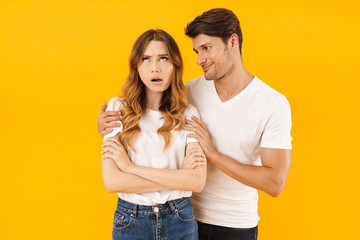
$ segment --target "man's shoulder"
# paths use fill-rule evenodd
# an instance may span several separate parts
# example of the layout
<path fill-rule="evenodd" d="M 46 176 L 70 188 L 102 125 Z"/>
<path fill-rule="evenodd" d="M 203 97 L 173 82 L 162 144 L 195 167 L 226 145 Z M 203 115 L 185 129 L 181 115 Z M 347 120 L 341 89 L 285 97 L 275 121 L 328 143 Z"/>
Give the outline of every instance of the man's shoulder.
<path fill-rule="evenodd" d="M 257 80 L 259 88 L 258 88 L 261 93 L 261 97 L 262 96 L 267 99 L 277 99 L 285 97 L 284 95 L 273 88 L 258 78 L 256 77 L 254 78 Z"/>
<path fill-rule="evenodd" d="M 259 89 L 258 94 L 256 94 L 257 98 L 259 99 L 261 104 L 265 106 L 266 105 L 268 109 L 276 109 L 282 106 L 289 106 L 289 102 L 283 94 L 271 87 L 269 85 L 257 78 Z"/>
<path fill-rule="evenodd" d="M 197 86 L 203 82 L 204 78 L 203 74 L 202 76 L 201 76 L 197 78 L 192 79 L 185 83 L 185 86 L 188 88 L 192 88 L 196 86 Z"/>

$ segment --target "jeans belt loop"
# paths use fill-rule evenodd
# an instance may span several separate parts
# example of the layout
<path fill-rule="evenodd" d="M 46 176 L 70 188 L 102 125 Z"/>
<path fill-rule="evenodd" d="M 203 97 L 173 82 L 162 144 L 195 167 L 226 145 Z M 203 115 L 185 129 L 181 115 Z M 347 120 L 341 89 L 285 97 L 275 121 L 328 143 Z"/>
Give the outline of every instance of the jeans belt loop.
<path fill-rule="evenodd" d="M 135 204 L 134 203 L 133 208 L 132 214 L 135 219 L 136 217 L 137 209 L 137 205 Z"/>
<path fill-rule="evenodd" d="M 170 205 L 171 210 L 173 213 L 177 212 L 177 210 L 174 205 L 173 201 L 168 201 L 169 207 Z"/>

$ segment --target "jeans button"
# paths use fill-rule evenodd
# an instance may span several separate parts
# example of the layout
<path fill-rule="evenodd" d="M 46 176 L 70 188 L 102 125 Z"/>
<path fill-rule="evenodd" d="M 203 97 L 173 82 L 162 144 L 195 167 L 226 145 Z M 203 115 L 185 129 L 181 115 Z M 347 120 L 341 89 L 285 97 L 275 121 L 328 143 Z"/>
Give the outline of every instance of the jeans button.
<path fill-rule="evenodd" d="M 159 210 L 158 207 L 154 207 L 153 210 L 156 214 Z"/>

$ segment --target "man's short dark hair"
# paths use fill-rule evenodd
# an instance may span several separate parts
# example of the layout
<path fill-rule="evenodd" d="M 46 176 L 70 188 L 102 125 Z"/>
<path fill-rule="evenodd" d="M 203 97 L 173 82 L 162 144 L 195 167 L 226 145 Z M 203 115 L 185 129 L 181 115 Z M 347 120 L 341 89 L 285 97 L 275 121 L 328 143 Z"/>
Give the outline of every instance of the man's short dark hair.
<path fill-rule="evenodd" d="M 209 36 L 220 37 L 226 45 L 229 38 L 233 33 L 237 34 L 239 41 L 239 49 L 241 55 L 242 41 L 242 34 L 240 26 L 239 21 L 235 14 L 230 10 L 222 8 L 215 8 L 205 12 L 201 15 L 196 17 L 192 22 L 188 23 L 184 33 L 191 38 L 193 38 L 200 34 L 204 34 Z"/>

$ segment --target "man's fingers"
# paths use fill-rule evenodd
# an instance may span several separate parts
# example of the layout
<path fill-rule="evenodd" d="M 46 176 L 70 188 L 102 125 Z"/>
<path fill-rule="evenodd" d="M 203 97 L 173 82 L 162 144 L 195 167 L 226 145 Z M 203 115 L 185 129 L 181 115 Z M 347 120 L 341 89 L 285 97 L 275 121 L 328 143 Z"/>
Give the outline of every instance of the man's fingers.
<path fill-rule="evenodd" d="M 105 112 L 107 108 L 107 103 L 104 103 L 101 107 L 101 113 Z"/>
<path fill-rule="evenodd" d="M 116 128 L 121 126 L 120 123 L 116 122 L 111 122 L 113 123 L 104 123 L 103 125 L 104 129 L 111 128 Z"/>
<path fill-rule="evenodd" d="M 199 135 L 197 134 L 188 134 L 187 137 L 192 138 L 194 138 L 200 142 L 200 138 L 201 139 Z"/>
<path fill-rule="evenodd" d="M 114 130 L 112 128 L 108 128 L 108 129 L 101 130 L 100 132 L 101 136 L 104 136 L 112 132 Z"/>
<path fill-rule="evenodd" d="M 102 131 L 106 134 L 107 134 L 113 131 L 113 129 L 111 128 L 106 128 L 106 129 Z"/>
<path fill-rule="evenodd" d="M 203 128 L 205 128 L 205 126 L 203 122 L 204 121 L 202 121 L 198 118 L 196 116 L 192 116 L 192 120 L 193 120 L 197 123 Z"/>
<path fill-rule="evenodd" d="M 194 127 L 197 127 L 198 125 L 196 122 L 189 119 L 186 119 L 186 124 L 190 125 Z"/>
<path fill-rule="evenodd" d="M 193 116 L 193 119 L 197 119 L 196 121 L 186 120 L 186 123 L 191 126 L 187 126 L 183 129 L 187 130 L 192 131 L 203 134 L 203 135 L 207 135 L 208 133 L 208 132 L 205 126 L 201 120 Z"/>
<path fill-rule="evenodd" d="M 194 127 L 199 129 L 200 130 L 204 133 L 208 132 L 207 131 L 207 129 L 204 123 L 198 118 L 194 116 L 192 116 L 192 120 L 187 119 L 186 122 L 188 124 Z"/>
<path fill-rule="evenodd" d="M 198 123 L 194 121 L 188 119 L 187 118 L 186 123 L 191 126 L 185 126 L 185 128 L 183 129 L 193 131 L 195 132 L 199 131 L 203 131 L 203 127 Z"/>
<path fill-rule="evenodd" d="M 204 133 L 201 128 L 194 127 L 190 127 L 186 126 L 184 129 L 188 131 L 193 132 L 200 136 L 202 136 Z"/>
<path fill-rule="evenodd" d="M 120 121 L 120 116 L 118 115 L 115 116 L 111 115 L 112 116 L 108 116 L 104 118 L 105 122 L 109 122 Z"/>
<path fill-rule="evenodd" d="M 107 111 L 103 113 L 102 112 L 104 119 L 105 117 L 114 116 L 120 116 L 119 113 L 121 112 L 117 111 Z"/>

